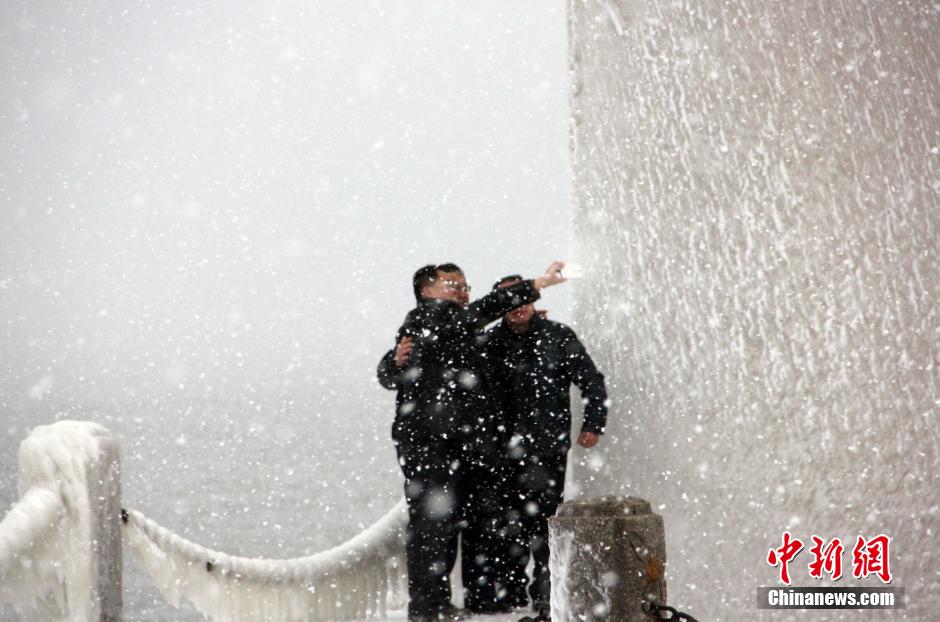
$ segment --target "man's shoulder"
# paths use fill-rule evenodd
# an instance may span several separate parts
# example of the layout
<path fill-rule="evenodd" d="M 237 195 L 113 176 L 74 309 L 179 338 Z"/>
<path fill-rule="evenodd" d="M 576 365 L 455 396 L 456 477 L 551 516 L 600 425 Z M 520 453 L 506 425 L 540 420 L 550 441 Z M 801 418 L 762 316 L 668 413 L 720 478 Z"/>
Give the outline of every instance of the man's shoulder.
<path fill-rule="evenodd" d="M 440 300 L 433 300 L 420 303 L 407 314 L 402 328 L 411 327 L 428 327 L 440 323 L 441 321 L 461 312 L 461 307 L 456 303 L 450 301 Z"/>
<path fill-rule="evenodd" d="M 428 300 L 423 300 L 408 312 L 408 317 L 417 316 L 421 316 L 436 313 L 454 308 L 459 308 L 458 304 L 451 301 L 439 299 L 432 299 Z"/>
<path fill-rule="evenodd" d="M 400 328 L 399 332 L 406 330 L 410 327 L 415 325 L 419 320 L 421 316 L 421 307 L 419 306 L 414 308 L 407 312 L 403 321 Z"/>
<path fill-rule="evenodd" d="M 547 337 L 547 341 L 553 343 L 569 352 L 574 352 L 582 350 L 584 346 L 573 328 L 566 324 L 550 320 L 543 318 L 542 321 L 546 323 L 542 333 Z"/>

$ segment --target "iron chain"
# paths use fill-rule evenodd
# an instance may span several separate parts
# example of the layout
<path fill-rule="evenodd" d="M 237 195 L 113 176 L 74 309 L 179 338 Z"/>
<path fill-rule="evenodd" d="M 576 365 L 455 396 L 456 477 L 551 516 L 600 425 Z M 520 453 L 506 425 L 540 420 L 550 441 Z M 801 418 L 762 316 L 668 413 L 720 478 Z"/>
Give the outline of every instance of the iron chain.
<path fill-rule="evenodd" d="M 697 622 L 697 620 L 688 614 L 675 609 L 657 601 L 645 601 L 642 606 L 645 613 L 653 620 L 663 620 L 679 622 Z"/>

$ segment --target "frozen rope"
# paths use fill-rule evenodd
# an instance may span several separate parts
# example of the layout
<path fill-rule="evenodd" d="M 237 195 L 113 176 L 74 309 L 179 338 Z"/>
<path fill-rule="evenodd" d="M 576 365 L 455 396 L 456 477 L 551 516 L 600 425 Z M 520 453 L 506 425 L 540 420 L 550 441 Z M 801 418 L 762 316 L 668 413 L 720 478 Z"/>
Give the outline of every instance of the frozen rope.
<path fill-rule="evenodd" d="M 61 571 L 53 561 L 48 549 L 57 542 L 56 534 L 65 515 L 65 508 L 61 496 L 45 487 L 30 487 L 17 504 L 9 511 L 0 524 L 0 604 L 11 603 L 20 604 L 25 600 L 48 590 Z M 47 559 L 48 564 L 40 562 Z"/>
<path fill-rule="evenodd" d="M 360 619 L 386 616 L 386 600 L 390 595 L 398 605 L 403 603 L 405 590 L 404 537 L 407 514 L 403 500 L 366 530 L 337 547 L 310 556 L 281 560 L 230 556 L 192 543 L 133 510 L 122 511 L 125 541 L 169 603 L 179 607 L 182 597 L 191 602 L 197 611 L 218 622 L 294 621 L 301 622 Z"/>

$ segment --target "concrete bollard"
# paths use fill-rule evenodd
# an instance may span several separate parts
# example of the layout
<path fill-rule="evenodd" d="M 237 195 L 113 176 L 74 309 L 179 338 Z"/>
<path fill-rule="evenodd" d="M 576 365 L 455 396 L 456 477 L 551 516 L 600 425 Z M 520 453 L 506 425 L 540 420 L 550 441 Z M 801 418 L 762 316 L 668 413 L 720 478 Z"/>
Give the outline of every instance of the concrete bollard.
<path fill-rule="evenodd" d="M 563 503 L 549 522 L 550 568 L 551 574 L 551 618 L 553 622 L 590 622 L 595 619 L 616 622 L 648 622 L 649 618 L 642 610 L 643 601 L 655 600 L 666 603 L 666 584 L 664 574 L 666 559 L 664 524 L 661 516 L 652 512 L 649 502 L 635 497 L 610 496 Z"/>

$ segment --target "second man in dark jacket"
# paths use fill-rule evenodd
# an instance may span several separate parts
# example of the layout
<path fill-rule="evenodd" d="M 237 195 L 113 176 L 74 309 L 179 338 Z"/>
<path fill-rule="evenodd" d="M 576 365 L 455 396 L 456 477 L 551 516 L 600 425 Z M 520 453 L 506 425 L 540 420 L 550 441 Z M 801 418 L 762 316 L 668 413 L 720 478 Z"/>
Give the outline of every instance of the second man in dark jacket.
<path fill-rule="evenodd" d="M 577 442 L 588 449 L 596 444 L 606 425 L 607 397 L 603 376 L 572 329 L 565 325 L 543 318 L 528 302 L 505 315 L 502 322 L 487 332 L 486 354 L 503 401 L 512 436 L 506 450 L 511 472 L 505 491 L 505 502 L 509 515 L 509 567 L 501 573 L 509 584 L 510 600 L 516 605 L 525 605 L 526 566 L 531 556 L 534 560 L 533 578 L 528 590 L 534 609 L 548 611 L 550 590 L 549 555 L 547 518 L 554 515 L 563 497 L 571 425 L 570 388 L 573 383 L 580 389 L 584 405 L 584 416 Z M 500 279 L 493 291 L 516 288 L 522 277 L 514 275 Z"/>

